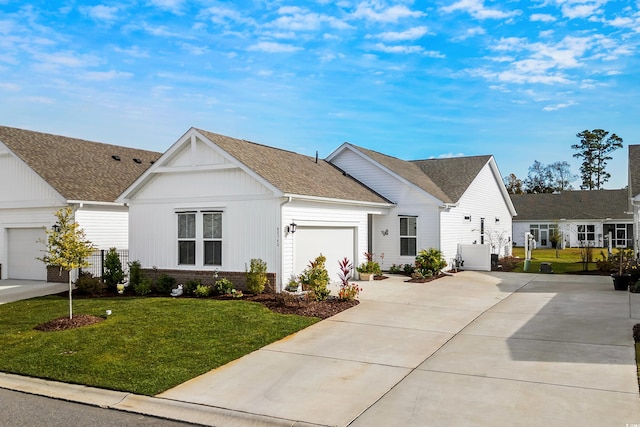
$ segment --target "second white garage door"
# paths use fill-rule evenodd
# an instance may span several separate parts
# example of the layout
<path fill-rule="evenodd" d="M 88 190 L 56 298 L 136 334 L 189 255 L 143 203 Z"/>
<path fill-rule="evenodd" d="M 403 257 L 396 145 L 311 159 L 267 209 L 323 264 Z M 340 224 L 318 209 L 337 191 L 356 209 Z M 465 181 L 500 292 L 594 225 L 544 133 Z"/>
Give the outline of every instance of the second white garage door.
<path fill-rule="evenodd" d="M 13 279 L 38 280 L 47 280 L 46 268 L 43 262 L 36 259 L 43 256 L 45 245 L 38 242 L 46 239 L 46 234 L 43 228 L 12 228 L 8 230 L 8 278 Z"/>
<path fill-rule="evenodd" d="M 355 252 L 355 228 L 341 227 L 329 228 L 331 227 L 300 227 L 299 225 L 295 234 L 295 273 L 299 274 L 308 267 L 309 261 L 313 260 L 321 254 L 327 258 L 326 267 L 332 282 L 339 281 L 338 270 L 339 272 L 338 261 L 346 257 L 353 263 Z"/>

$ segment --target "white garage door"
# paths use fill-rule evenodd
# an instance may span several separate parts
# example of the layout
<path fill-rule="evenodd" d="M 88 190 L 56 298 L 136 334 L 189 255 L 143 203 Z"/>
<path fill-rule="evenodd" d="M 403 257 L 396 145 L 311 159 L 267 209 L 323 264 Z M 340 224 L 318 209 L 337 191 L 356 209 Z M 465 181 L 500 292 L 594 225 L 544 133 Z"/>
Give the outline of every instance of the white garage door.
<path fill-rule="evenodd" d="M 46 240 L 46 234 L 43 228 L 14 228 L 8 230 L 8 278 L 13 279 L 40 280 L 46 280 L 46 268 L 43 262 L 35 259 L 44 255 L 43 250 L 45 246 L 37 240 Z"/>
<path fill-rule="evenodd" d="M 355 252 L 355 229 L 343 227 L 330 228 L 326 227 L 300 227 L 299 225 L 295 234 L 295 273 L 299 274 L 308 267 L 309 261 L 313 260 L 321 254 L 327 258 L 326 267 L 332 282 L 339 281 L 338 270 L 339 272 L 338 261 L 346 257 L 353 263 Z"/>

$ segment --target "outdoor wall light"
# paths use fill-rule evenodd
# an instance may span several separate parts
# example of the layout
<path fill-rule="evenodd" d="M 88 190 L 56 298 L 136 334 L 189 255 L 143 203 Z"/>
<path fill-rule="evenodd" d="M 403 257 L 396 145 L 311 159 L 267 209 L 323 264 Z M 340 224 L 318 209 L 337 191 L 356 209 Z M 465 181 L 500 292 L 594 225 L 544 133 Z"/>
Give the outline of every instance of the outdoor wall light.
<path fill-rule="evenodd" d="M 292 234 L 296 232 L 297 228 L 297 224 L 294 222 L 293 222 L 286 227 L 286 232 Z"/>
<path fill-rule="evenodd" d="M 52 226 L 53 231 L 57 233 L 58 232 L 60 231 L 60 227 L 57 223 Z"/>

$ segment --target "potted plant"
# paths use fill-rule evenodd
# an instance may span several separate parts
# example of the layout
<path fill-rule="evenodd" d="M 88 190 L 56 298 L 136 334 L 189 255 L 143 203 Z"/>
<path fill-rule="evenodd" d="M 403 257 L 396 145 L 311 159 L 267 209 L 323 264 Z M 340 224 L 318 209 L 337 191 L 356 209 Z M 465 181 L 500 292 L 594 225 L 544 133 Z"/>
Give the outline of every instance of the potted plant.
<path fill-rule="evenodd" d="M 360 280 L 367 281 L 372 280 L 376 275 L 381 274 L 381 269 L 379 264 L 373 260 L 374 253 L 365 252 L 364 254 L 367 261 L 359 265 L 356 269 L 360 275 Z"/>

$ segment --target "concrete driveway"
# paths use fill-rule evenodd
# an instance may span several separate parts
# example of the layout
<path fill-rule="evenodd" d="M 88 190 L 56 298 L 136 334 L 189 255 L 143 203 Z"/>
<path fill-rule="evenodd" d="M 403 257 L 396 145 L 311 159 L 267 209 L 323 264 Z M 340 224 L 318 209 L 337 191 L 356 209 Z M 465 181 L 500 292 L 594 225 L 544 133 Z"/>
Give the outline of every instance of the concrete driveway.
<path fill-rule="evenodd" d="M 640 319 L 640 295 L 614 291 L 610 277 L 464 272 L 426 284 L 406 284 L 402 276 L 363 284 L 360 305 L 165 392 L 151 400 L 165 402 L 165 417 L 182 407 L 195 409 L 187 420 L 220 425 L 226 425 L 421 426 L 508 426 L 621 426 L 640 423 L 640 407 L 632 328 Z M 150 400 L 125 399 L 115 407 L 151 412 Z M 199 413 L 204 408 L 216 408 L 220 417 Z"/>
<path fill-rule="evenodd" d="M 4 280 L 0 280 L 0 304 L 41 296 L 53 294 L 65 291 L 68 291 L 69 285 L 66 283 L 53 283 L 42 281 L 7 279 Z"/>
<path fill-rule="evenodd" d="M 0 373 L 0 387 L 72 401 L 207 425 L 224 426 L 464 426 L 613 426 L 640 425 L 640 407 L 632 328 L 640 319 L 640 294 L 614 291 L 609 277 L 465 272 L 425 284 L 405 283 L 403 275 L 364 284 L 360 305 L 154 397 L 150 397 Z M 0 301 L 52 291 L 46 284 L 0 282 Z M 65 291 L 67 284 L 52 284 Z"/>

